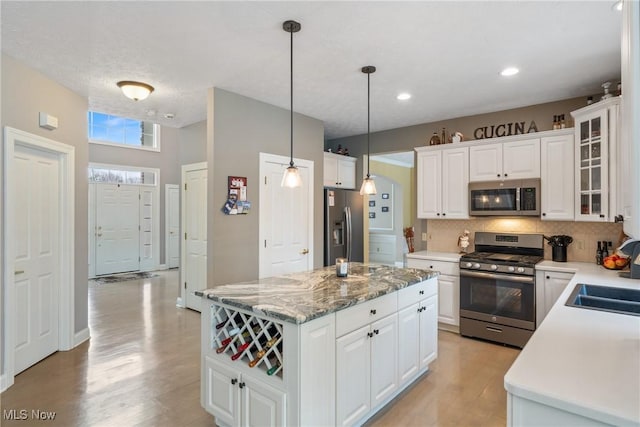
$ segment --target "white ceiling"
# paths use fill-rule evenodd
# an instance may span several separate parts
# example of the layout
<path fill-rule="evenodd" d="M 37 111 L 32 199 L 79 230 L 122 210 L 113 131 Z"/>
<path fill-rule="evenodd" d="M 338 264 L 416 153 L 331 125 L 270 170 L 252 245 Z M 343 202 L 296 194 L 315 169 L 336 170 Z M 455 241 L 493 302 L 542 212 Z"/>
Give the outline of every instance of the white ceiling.
<path fill-rule="evenodd" d="M 326 139 L 366 133 L 366 75 L 360 72 L 361 66 L 374 65 L 379 70 L 371 76 L 371 130 L 375 131 L 599 93 L 603 81 L 620 79 L 620 13 L 612 10 L 613 1 L 450 1 L 376 2 L 372 1 L 280 2 L 212 1 L 190 2 L 121 1 L 41 2 L 1 1 L 2 52 L 20 60 L 81 95 L 88 97 L 89 109 L 146 120 L 151 109 L 159 123 L 179 128 L 206 118 L 206 90 L 213 86 L 289 109 L 289 34 L 282 30 L 282 23 L 289 18 L 302 23 L 302 30 L 294 35 L 294 111 L 325 121 Z M 115 85 L 120 80 L 140 80 L 155 86 L 155 91 L 147 100 L 136 102 L 126 99 Z M 499 70 L 510 65 L 520 67 L 521 73 L 511 78 L 500 77 Z M 396 95 L 403 90 L 414 95 L 408 102 L 396 101 Z M 173 120 L 163 118 L 166 113 L 176 114 Z"/>

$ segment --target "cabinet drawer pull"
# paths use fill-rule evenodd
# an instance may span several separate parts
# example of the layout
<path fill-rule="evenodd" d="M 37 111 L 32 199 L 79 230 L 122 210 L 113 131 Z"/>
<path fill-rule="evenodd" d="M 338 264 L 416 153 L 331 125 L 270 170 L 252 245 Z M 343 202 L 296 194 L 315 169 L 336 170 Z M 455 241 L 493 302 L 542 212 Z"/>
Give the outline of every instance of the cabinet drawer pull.
<path fill-rule="evenodd" d="M 244 382 L 240 382 L 242 383 L 239 383 L 239 388 L 241 388 L 241 389 L 245 387 L 245 383 Z"/>
<path fill-rule="evenodd" d="M 374 334 L 372 332 L 368 332 L 367 335 L 369 338 L 372 338 Z"/>
<path fill-rule="evenodd" d="M 238 380 L 234 378 L 235 379 L 231 379 L 231 384 L 234 385 L 238 382 Z"/>
<path fill-rule="evenodd" d="M 379 330 L 378 329 L 374 329 L 374 331 L 373 331 L 375 335 L 378 335 L 379 334 Z"/>
<path fill-rule="evenodd" d="M 370 312 L 371 315 L 376 315 L 377 312 L 376 309 L 371 309 Z"/>
<path fill-rule="evenodd" d="M 424 295 L 424 290 L 420 290 L 419 293 L 420 295 Z"/>

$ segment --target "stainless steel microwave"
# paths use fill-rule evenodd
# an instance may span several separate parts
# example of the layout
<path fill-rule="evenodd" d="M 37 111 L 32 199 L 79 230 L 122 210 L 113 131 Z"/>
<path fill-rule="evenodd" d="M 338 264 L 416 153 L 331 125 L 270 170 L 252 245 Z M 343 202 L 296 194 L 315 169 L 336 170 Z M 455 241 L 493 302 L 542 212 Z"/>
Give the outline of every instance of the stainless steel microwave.
<path fill-rule="evenodd" d="M 522 180 L 514 180 L 479 182 L 474 182 L 469 184 L 469 212 L 471 216 L 540 216 L 540 179 L 524 179 Z"/>

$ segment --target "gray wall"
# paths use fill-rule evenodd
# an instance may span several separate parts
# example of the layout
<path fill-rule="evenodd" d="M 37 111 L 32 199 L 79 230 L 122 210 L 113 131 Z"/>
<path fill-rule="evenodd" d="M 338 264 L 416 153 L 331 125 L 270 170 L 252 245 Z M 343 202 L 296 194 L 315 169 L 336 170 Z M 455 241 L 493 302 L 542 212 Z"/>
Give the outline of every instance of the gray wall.
<path fill-rule="evenodd" d="M 87 211 L 88 185 L 86 172 L 88 163 L 87 130 L 87 113 L 88 105 L 85 99 L 3 53 L 1 66 L 2 108 L 1 124 L 54 140 L 75 147 L 75 231 L 74 248 L 75 266 L 74 279 L 75 333 L 79 332 L 88 327 L 88 270 Z M 38 127 L 38 115 L 40 111 L 49 113 L 59 119 L 59 128 L 51 131 Z M 4 330 L 4 325 L 0 325 L 0 330 Z M 1 214 L 4 221 L 4 209 Z"/>
<path fill-rule="evenodd" d="M 179 162 L 180 152 L 179 129 L 161 126 L 161 151 L 157 152 L 97 144 L 89 144 L 89 162 L 141 167 L 160 169 L 160 185 L 159 189 L 160 199 L 159 209 L 160 213 L 160 259 L 157 261 L 161 264 L 165 263 L 165 184 L 180 184 L 181 175 Z"/>
<path fill-rule="evenodd" d="M 538 131 L 551 130 L 554 115 L 565 114 L 565 120 L 571 120 L 570 112 L 586 105 L 586 97 L 579 97 L 560 101 L 536 105 L 515 109 L 472 116 L 463 117 L 372 133 L 370 138 L 371 154 L 405 151 L 413 151 L 414 147 L 426 145 L 434 132 L 441 133 L 443 127 L 450 133 L 457 131 L 463 133 L 465 141 L 473 140 L 474 130 L 479 127 L 514 122 L 526 121 L 525 131 L 532 120 L 536 123 Z M 348 148 L 350 155 L 357 157 L 357 178 L 361 179 L 363 172 L 362 156 L 366 153 L 366 134 L 325 141 L 325 149 L 331 148 L 335 151 L 338 145 Z M 427 220 L 417 219 L 417 212 L 413 211 L 412 215 L 415 229 L 415 250 L 426 249 L 426 243 L 420 240 L 421 233 L 427 229 Z M 375 124 L 375 109 L 371 115 L 371 121 Z M 571 127 L 574 123 L 568 123 L 567 127 Z"/>
<path fill-rule="evenodd" d="M 180 165 L 184 165 L 189 164 L 203 162 L 207 161 L 207 123 L 205 119 L 203 121 L 178 129 L 178 137 L 180 157 Z"/>
<path fill-rule="evenodd" d="M 259 173 L 259 152 L 289 156 L 289 131 L 290 111 L 213 87 L 208 94 L 208 108 L 207 157 L 209 164 L 208 184 L 209 188 L 208 221 L 208 286 L 254 279 L 258 278 Z M 323 198 L 323 147 L 324 129 L 321 121 L 295 113 L 294 120 L 294 157 L 314 161 L 314 248 L 314 267 L 323 266 L 323 218 L 322 214 Z M 248 215 L 228 216 L 219 211 L 226 199 L 228 175 L 248 177 L 248 200 L 252 202 L 252 211 Z"/>

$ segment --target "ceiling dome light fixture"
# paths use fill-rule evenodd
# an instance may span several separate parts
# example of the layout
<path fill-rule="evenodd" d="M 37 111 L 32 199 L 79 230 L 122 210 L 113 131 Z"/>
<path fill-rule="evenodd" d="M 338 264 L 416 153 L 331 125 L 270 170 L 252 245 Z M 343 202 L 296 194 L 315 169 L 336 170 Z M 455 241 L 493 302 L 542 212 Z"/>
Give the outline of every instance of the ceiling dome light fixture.
<path fill-rule="evenodd" d="M 411 94 L 404 92 L 406 93 L 401 93 L 397 95 L 397 99 L 400 100 L 407 100 L 411 98 Z"/>
<path fill-rule="evenodd" d="M 132 81 L 121 81 L 116 84 L 122 91 L 125 96 L 135 101 L 142 100 L 146 99 L 155 89 L 150 85 L 145 83 Z"/>
<path fill-rule="evenodd" d="M 300 23 L 292 20 L 288 20 L 283 23 L 283 29 L 291 34 L 290 41 L 290 106 L 291 104 L 290 113 L 290 161 L 289 166 L 285 171 L 281 182 L 281 186 L 291 188 L 300 187 L 302 184 L 302 180 L 298 168 L 294 165 L 293 156 L 293 33 L 300 31 L 301 27 Z"/>
<path fill-rule="evenodd" d="M 361 69 L 362 72 L 367 74 L 367 173 L 366 177 L 363 181 L 360 191 L 360 195 L 375 195 L 377 191 L 376 190 L 375 183 L 373 179 L 370 175 L 370 75 L 376 71 L 376 67 L 372 66 L 366 66 Z"/>
<path fill-rule="evenodd" d="M 508 67 L 501 71 L 501 75 L 506 77 L 515 75 L 519 73 L 519 69 L 515 67 Z"/>

